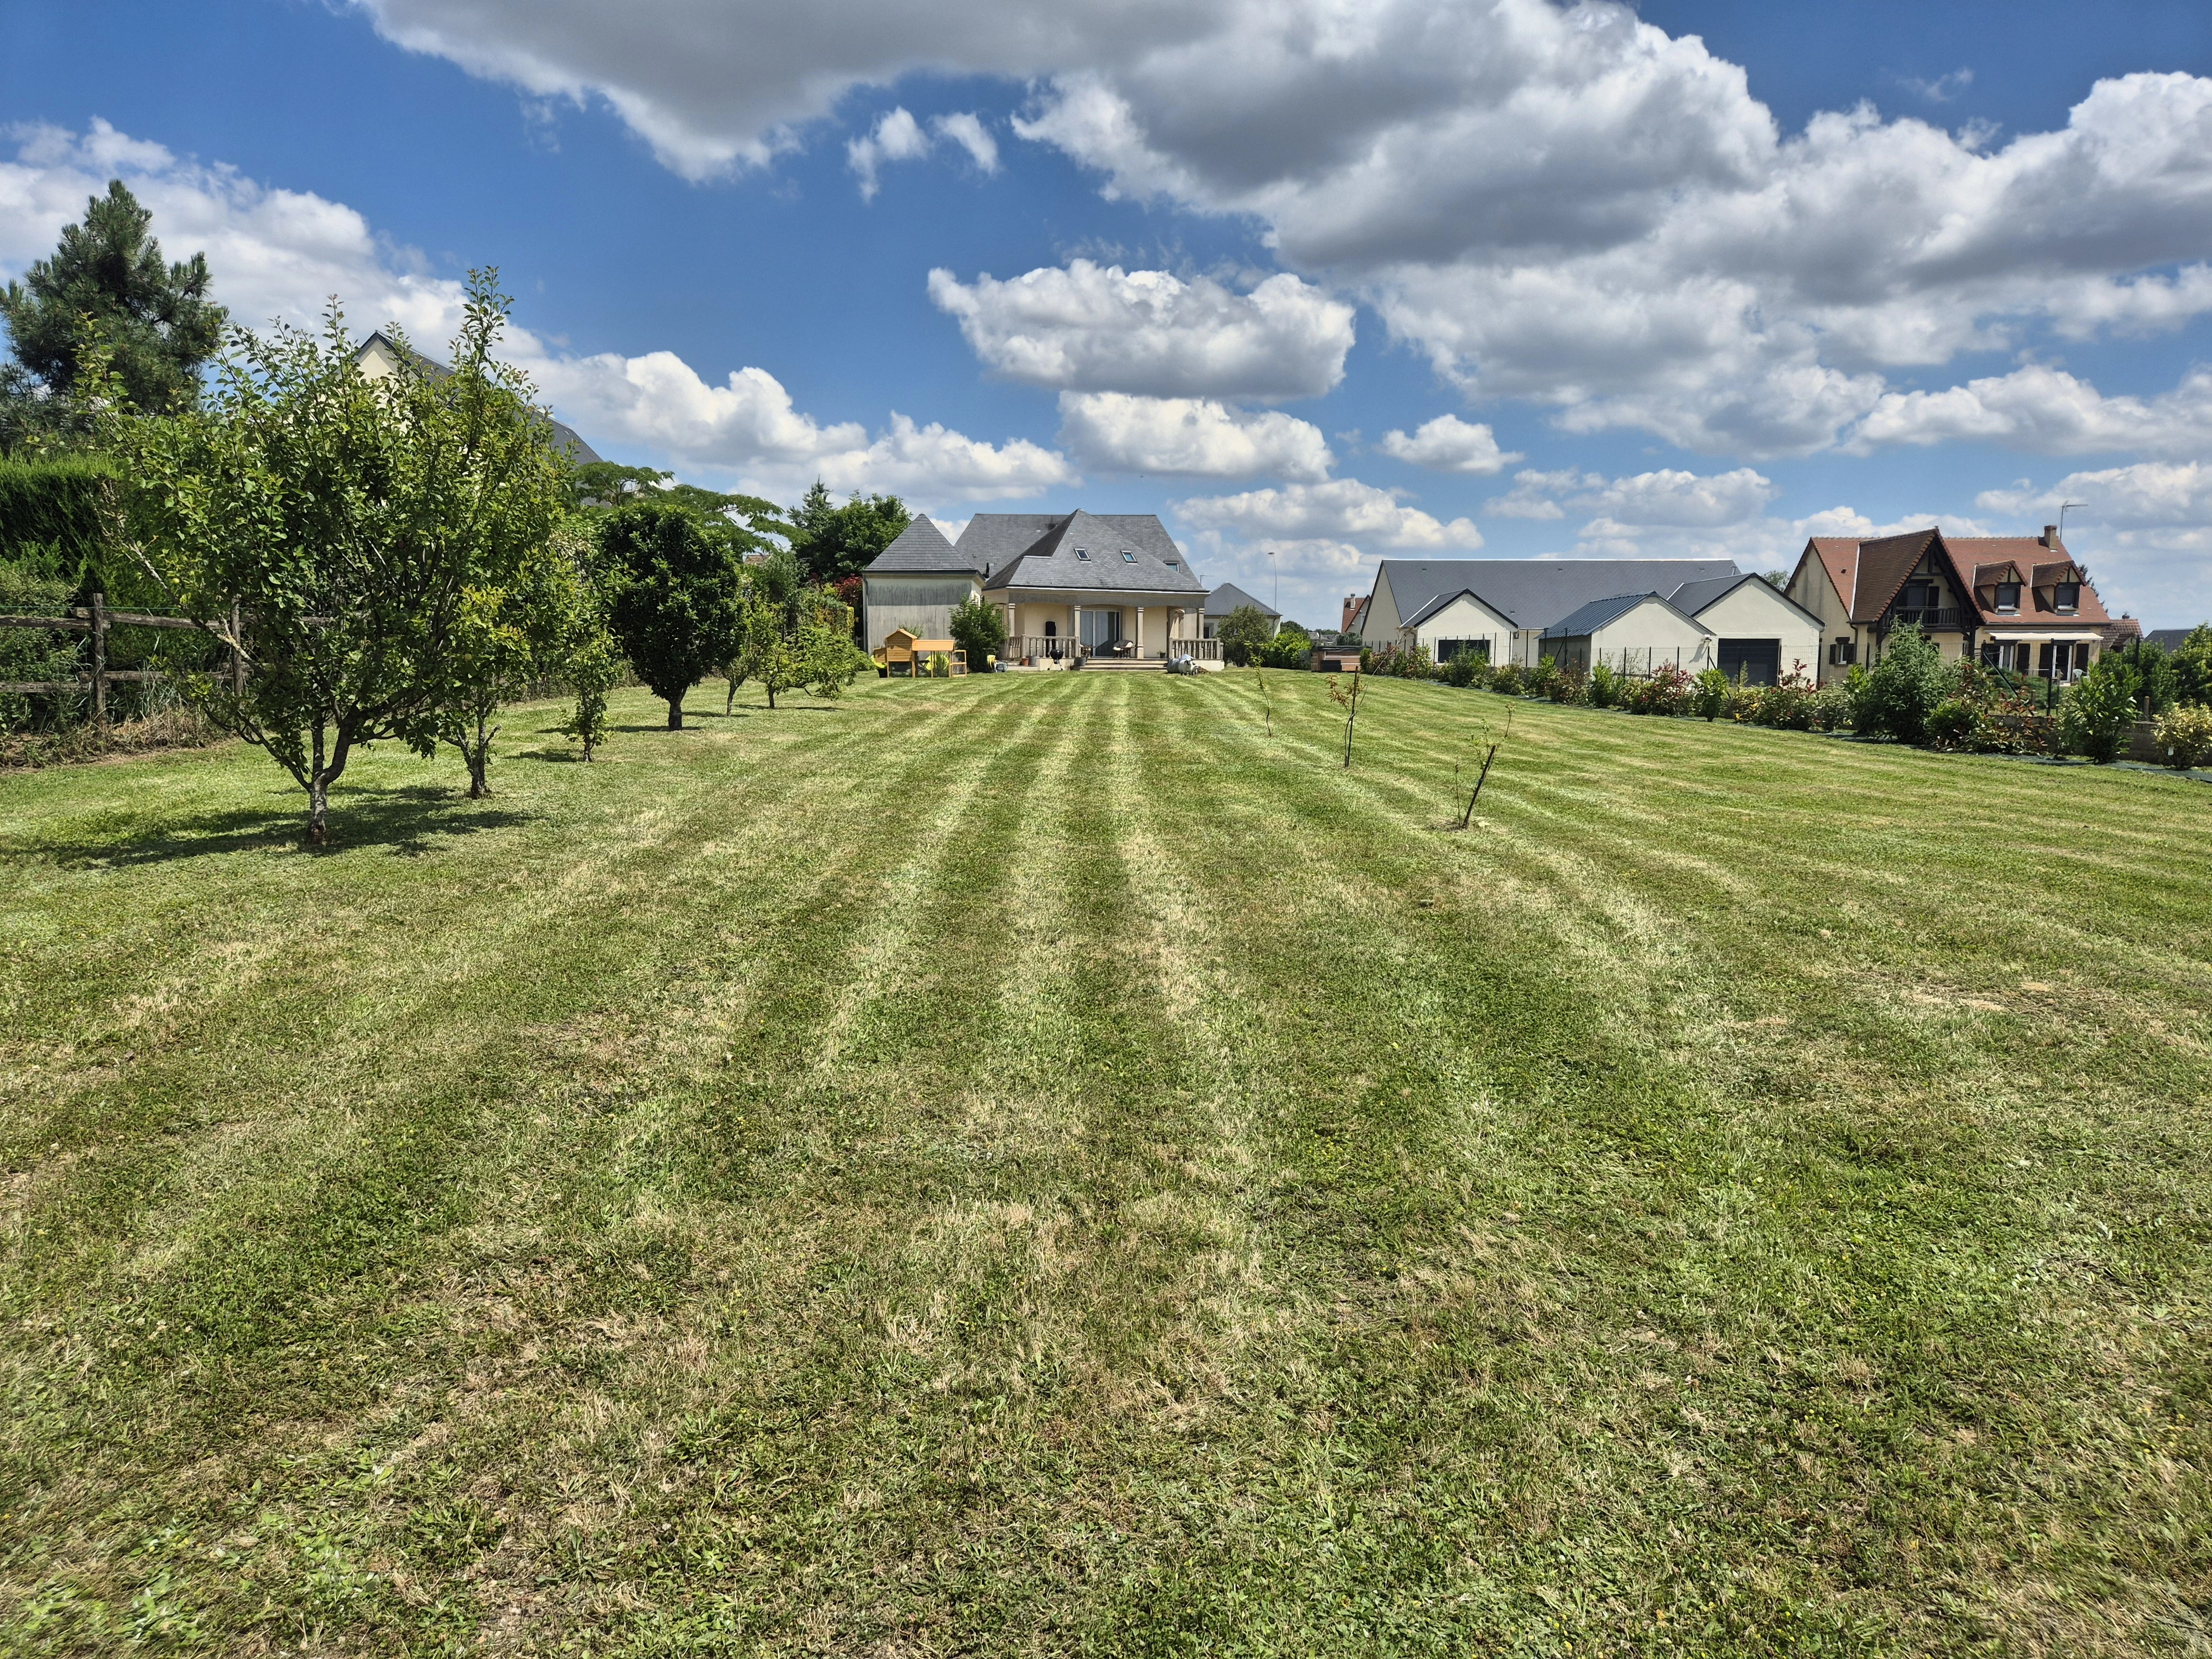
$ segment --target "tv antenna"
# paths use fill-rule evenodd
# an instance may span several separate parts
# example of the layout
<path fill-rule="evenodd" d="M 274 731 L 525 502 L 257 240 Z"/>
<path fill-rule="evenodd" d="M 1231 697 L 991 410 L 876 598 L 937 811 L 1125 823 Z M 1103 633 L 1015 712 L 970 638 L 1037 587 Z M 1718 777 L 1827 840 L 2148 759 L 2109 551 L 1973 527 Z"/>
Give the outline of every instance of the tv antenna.
<path fill-rule="evenodd" d="M 2058 532 L 2058 539 L 2063 545 L 2065 515 L 2068 509 L 2086 507 L 2087 503 L 2077 501 L 2062 501 L 2059 510 Z"/>

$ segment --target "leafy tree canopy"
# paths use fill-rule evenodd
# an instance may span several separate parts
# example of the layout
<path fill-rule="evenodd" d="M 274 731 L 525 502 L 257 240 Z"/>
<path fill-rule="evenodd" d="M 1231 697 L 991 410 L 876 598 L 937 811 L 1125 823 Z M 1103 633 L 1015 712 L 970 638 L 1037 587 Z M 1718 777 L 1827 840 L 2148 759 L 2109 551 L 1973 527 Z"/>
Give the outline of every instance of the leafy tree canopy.
<path fill-rule="evenodd" d="M 1232 665 L 1244 666 L 1256 660 L 1276 632 L 1275 622 L 1256 605 L 1246 605 L 1237 607 L 1217 629 L 1217 637 L 1222 645 L 1224 659 Z"/>
<path fill-rule="evenodd" d="M 52 424 L 78 382 L 89 337 L 104 351 L 113 390 L 135 410 L 158 415 L 190 408 L 199 400 L 201 369 L 221 347 L 228 313 L 208 297 L 210 276 L 204 253 L 170 264 L 149 230 L 151 216 L 119 179 L 112 181 L 105 196 L 90 198 L 83 222 L 64 228 L 56 252 L 0 292 L 0 317 L 8 325 L 15 362 L 0 377 L 0 444 Z"/>
<path fill-rule="evenodd" d="M 533 631 L 521 607 L 536 586 L 531 568 L 566 513 L 568 461 L 554 448 L 550 418 L 529 403 L 530 382 L 492 356 L 510 305 L 488 269 L 470 273 L 466 315 L 449 374 L 361 375 L 340 308 L 333 302 L 321 337 L 282 327 L 264 337 L 236 330 L 210 404 L 165 416 L 136 415 L 112 400 L 100 434 L 118 461 L 120 538 L 181 611 L 226 639 L 237 616 L 250 672 L 242 695 L 205 683 L 194 694 L 215 723 L 269 751 L 307 793 L 309 840 L 326 839 L 326 796 L 356 746 L 388 737 L 432 754 L 452 704 L 455 655 L 495 593 L 498 624 Z M 96 354 L 83 373 L 105 371 Z"/>
<path fill-rule="evenodd" d="M 746 580 L 733 548 L 679 505 L 652 499 L 612 511 L 598 526 L 599 569 L 607 624 L 637 676 L 669 706 L 668 729 L 682 730 L 684 696 L 700 679 L 738 657 L 744 643 Z"/>
<path fill-rule="evenodd" d="M 709 535 L 741 559 L 773 551 L 777 544 L 768 538 L 787 534 L 779 507 L 766 500 L 738 493 L 721 493 L 677 481 L 673 474 L 652 468 L 600 461 L 574 468 L 571 495 L 576 509 L 587 519 L 596 519 L 625 507 L 644 503 L 673 507 L 690 516 Z"/>
<path fill-rule="evenodd" d="M 858 574 L 911 524 L 913 514 L 897 497 L 888 495 L 861 496 L 857 491 L 843 507 L 835 506 L 824 484 L 818 478 L 801 502 L 789 511 L 787 532 L 792 550 L 810 581 L 826 584 Z"/>

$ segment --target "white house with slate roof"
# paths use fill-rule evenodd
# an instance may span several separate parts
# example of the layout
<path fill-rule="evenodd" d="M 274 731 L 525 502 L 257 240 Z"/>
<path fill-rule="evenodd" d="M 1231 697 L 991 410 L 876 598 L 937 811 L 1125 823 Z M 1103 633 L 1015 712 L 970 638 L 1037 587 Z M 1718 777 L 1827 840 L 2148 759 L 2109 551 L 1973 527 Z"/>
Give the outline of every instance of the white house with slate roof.
<path fill-rule="evenodd" d="M 1713 665 L 1714 635 L 1698 621 L 1657 593 L 1617 595 L 1591 601 L 1544 631 L 1541 654 L 1555 659 L 1563 667 L 1586 673 L 1596 661 L 1633 673 L 1644 675 L 1668 665 L 1693 675 Z"/>
<path fill-rule="evenodd" d="M 1724 560 L 1472 560 L 1425 561 L 1386 559 L 1381 562 L 1359 632 L 1370 647 L 1397 642 L 1440 661 L 1469 650 L 1493 663 L 1534 666 L 1541 655 L 1543 632 L 1595 600 L 1673 591 L 1688 583 L 1742 576 L 1734 562 Z"/>
<path fill-rule="evenodd" d="M 1239 609 L 1249 606 L 1260 611 L 1279 633 L 1280 616 L 1277 610 L 1261 602 L 1231 583 L 1224 583 L 1208 594 L 1203 611 L 1203 636 L 1209 640 L 1215 638 L 1218 627 Z"/>
<path fill-rule="evenodd" d="M 953 543 L 927 517 L 919 517 L 863 571 L 863 643 L 872 651 L 897 627 L 932 639 L 948 635 L 951 611 L 971 594 L 1001 607 L 1008 622 L 1005 661 L 1030 668 L 1110 664 L 1159 666 L 1177 655 L 1218 666 L 1220 647 L 1202 631 L 1207 591 L 1155 515 L 1094 515 L 1079 511 L 1064 514 L 978 514 Z"/>

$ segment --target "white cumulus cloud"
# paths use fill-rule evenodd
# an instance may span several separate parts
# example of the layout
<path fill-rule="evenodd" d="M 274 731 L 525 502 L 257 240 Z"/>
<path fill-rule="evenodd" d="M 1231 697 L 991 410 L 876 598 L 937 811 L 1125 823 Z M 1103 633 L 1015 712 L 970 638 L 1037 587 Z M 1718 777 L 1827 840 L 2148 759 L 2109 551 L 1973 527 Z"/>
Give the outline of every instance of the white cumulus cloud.
<path fill-rule="evenodd" d="M 1060 441 L 1092 466 L 1106 471 L 1222 478 L 1267 476 L 1314 481 L 1328 476 L 1334 459 L 1321 432 L 1312 424 L 1280 412 L 1242 410 L 1209 399 L 1144 398 L 1120 392 L 1062 392 Z"/>
<path fill-rule="evenodd" d="M 1190 523 L 1247 541 L 1279 540 L 1367 545 L 1396 550 L 1480 548 L 1484 541 L 1474 521 L 1463 517 L 1444 522 L 1402 501 L 1401 495 L 1348 478 L 1320 483 L 1265 488 L 1234 495 L 1188 499 L 1174 503 L 1176 514 Z"/>
<path fill-rule="evenodd" d="M 1063 268 L 1042 268 L 1004 282 L 985 275 L 968 284 L 942 268 L 929 273 L 932 301 L 957 320 L 971 348 L 990 370 L 1008 379 L 1057 389 L 1121 392 L 1158 397 L 1183 396 L 1271 399 L 1320 395 L 1340 382 L 1354 336 L 1354 308 L 1291 274 L 1277 274 L 1243 294 L 1206 276 L 1183 279 L 1162 270 L 1130 270 L 1077 258 Z"/>
<path fill-rule="evenodd" d="M 1492 476 L 1523 457 L 1519 452 L 1502 452 L 1488 423 L 1468 423 L 1448 413 L 1422 424 L 1411 434 L 1396 428 L 1387 433 L 1378 447 L 1388 456 L 1431 470 L 1477 476 Z"/>

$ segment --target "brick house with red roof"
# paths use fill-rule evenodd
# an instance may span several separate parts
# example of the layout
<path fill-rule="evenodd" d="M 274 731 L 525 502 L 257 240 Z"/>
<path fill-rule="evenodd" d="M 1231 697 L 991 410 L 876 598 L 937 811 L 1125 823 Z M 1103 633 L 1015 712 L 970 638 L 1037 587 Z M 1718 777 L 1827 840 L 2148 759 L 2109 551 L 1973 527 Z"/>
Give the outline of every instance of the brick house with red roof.
<path fill-rule="evenodd" d="M 1822 684 L 1843 678 L 1854 663 L 1873 665 L 1896 628 L 1917 623 L 1948 661 L 1971 654 L 1987 665 L 2065 681 L 2078 678 L 2103 647 L 2113 625 L 2085 571 L 2063 546 L 2056 526 L 2046 526 L 2042 538 L 1948 538 L 1933 526 L 1929 530 L 1873 539 L 1814 537 L 1808 543 L 1787 588 L 1790 598 L 1821 620 L 1823 645 L 1819 672 Z"/>

